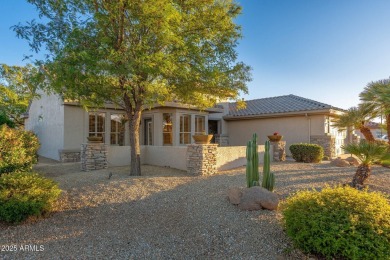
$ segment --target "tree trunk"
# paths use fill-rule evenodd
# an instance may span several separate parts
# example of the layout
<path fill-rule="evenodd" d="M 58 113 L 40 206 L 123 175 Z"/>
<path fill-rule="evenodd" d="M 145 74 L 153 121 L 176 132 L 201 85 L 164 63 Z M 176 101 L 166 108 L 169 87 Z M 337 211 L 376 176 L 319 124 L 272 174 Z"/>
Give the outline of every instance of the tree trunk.
<path fill-rule="evenodd" d="M 132 176 L 140 176 L 141 174 L 140 157 L 141 152 L 140 151 L 140 142 L 139 138 L 140 126 L 141 116 L 142 110 L 139 108 L 135 108 L 134 113 L 135 114 L 128 114 L 129 120 L 129 126 L 130 148 L 131 157 L 130 174 Z"/>
<path fill-rule="evenodd" d="M 386 116 L 387 133 L 389 140 L 388 138 L 388 143 L 390 146 L 390 137 L 389 139 L 390 131 L 390 114 L 386 114 L 385 116 Z"/>
<path fill-rule="evenodd" d="M 140 156 L 141 152 L 140 151 L 140 142 L 139 138 L 140 126 L 142 110 L 142 102 L 133 99 L 133 102 L 128 94 L 124 94 L 123 99 L 126 113 L 128 118 L 130 146 L 130 154 L 131 158 L 130 171 L 130 176 L 141 176 Z M 121 80 L 122 86 L 124 81 L 122 78 Z M 124 89 L 124 87 L 121 88 Z"/>
<path fill-rule="evenodd" d="M 364 185 L 364 183 L 371 173 L 371 169 L 369 165 L 365 165 L 361 164 L 362 165 L 359 165 L 353 178 L 352 183 L 352 187 L 357 187 L 357 185 Z"/>
<path fill-rule="evenodd" d="M 364 136 L 367 141 L 370 142 L 374 142 L 375 140 L 375 139 L 372 133 L 368 127 L 363 126 L 359 129 Z"/>

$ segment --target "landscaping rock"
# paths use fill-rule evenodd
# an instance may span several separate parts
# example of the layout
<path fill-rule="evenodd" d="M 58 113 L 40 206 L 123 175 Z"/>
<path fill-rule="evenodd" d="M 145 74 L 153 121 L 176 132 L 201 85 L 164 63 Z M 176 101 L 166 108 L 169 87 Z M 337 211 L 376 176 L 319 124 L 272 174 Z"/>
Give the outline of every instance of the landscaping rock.
<path fill-rule="evenodd" d="M 347 161 L 340 158 L 338 158 L 333 160 L 329 163 L 332 165 L 339 167 L 346 167 L 350 166 L 350 163 Z"/>
<path fill-rule="evenodd" d="M 242 193 L 241 189 L 237 188 L 230 188 L 228 191 L 228 198 L 231 204 L 238 205 L 240 202 L 241 201 Z"/>
<path fill-rule="evenodd" d="M 263 209 L 276 210 L 278 206 L 279 202 L 277 195 L 271 192 L 264 188 L 258 186 L 254 186 L 254 187 L 244 189 L 241 199 L 240 204 L 238 204 L 239 209 L 244 210 L 258 210 Z"/>
<path fill-rule="evenodd" d="M 349 162 L 350 165 L 355 166 L 359 166 L 360 164 L 359 160 L 353 157 L 349 157 L 345 159 L 348 163 Z"/>

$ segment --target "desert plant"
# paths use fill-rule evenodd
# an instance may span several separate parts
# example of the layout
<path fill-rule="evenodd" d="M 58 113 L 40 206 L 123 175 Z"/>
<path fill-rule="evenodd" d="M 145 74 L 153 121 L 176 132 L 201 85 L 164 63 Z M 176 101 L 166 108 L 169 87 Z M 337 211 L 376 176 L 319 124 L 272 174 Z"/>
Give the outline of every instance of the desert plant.
<path fill-rule="evenodd" d="M 349 108 L 347 112 L 337 117 L 333 122 L 333 126 L 338 127 L 341 129 L 346 129 L 351 126 L 353 130 L 354 129 L 359 130 L 363 135 L 366 140 L 372 142 L 376 140 L 367 125 L 368 122 L 376 116 L 371 115 L 371 111 L 367 105 L 362 104 L 357 107 L 353 107 Z"/>
<path fill-rule="evenodd" d="M 284 227 L 288 235 L 293 241 L 295 245 L 307 253 L 319 254 L 324 256 L 328 259 L 389 259 L 390 253 L 390 205 L 385 196 L 380 193 L 361 191 L 347 186 L 345 187 L 325 188 L 320 191 L 300 191 L 288 198 L 281 206 Z"/>
<path fill-rule="evenodd" d="M 379 143 L 373 142 L 366 142 L 364 140 L 357 144 L 349 144 L 342 147 L 345 151 L 352 154 L 356 156 L 360 159 L 361 163 L 358 167 L 352 181 L 352 186 L 355 187 L 358 185 L 363 185 L 366 180 L 371 174 L 371 165 L 380 160 L 386 160 L 388 155 L 388 145 L 384 145 Z"/>
<path fill-rule="evenodd" d="M 254 186 L 259 186 L 259 179 L 258 160 L 258 156 L 257 137 L 257 133 L 253 134 L 252 140 L 247 141 L 246 156 L 247 161 L 246 168 L 246 174 L 247 186 L 248 188 Z"/>
<path fill-rule="evenodd" d="M 387 133 L 390 133 L 390 79 L 386 79 L 368 83 L 363 92 L 360 93 L 360 97 L 366 107 L 367 106 L 373 116 L 377 116 L 383 114 L 385 118 L 386 123 L 386 127 Z M 390 138 L 387 143 L 390 145 Z"/>
<path fill-rule="evenodd" d="M 16 173 L 0 175 L 0 220 L 12 223 L 18 223 L 26 219 L 30 216 L 40 216 L 50 212 L 54 203 L 57 199 L 61 192 L 56 183 L 36 173 L 26 172 L 18 172 Z"/>
<path fill-rule="evenodd" d="M 263 174 L 262 187 L 265 188 L 270 191 L 273 191 L 275 182 L 275 178 L 274 174 L 270 172 L 270 142 L 266 140 L 265 145 L 264 161 L 263 166 Z"/>
<path fill-rule="evenodd" d="M 298 162 L 305 162 L 307 163 L 314 162 L 316 163 L 321 162 L 322 159 L 324 154 L 323 149 L 320 145 L 314 144 L 300 143 L 298 144 L 292 144 L 289 148 L 293 158 Z"/>
<path fill-rule="evenodd" d="M 18 170 L 31 170 L 33 164 L 37 163 L 37 151 L 39 147 L 39 143 L 38 139 L 32 132 L 10 128 L 3 124 L 0 128 L 0 174 L 12 172 Z"/>

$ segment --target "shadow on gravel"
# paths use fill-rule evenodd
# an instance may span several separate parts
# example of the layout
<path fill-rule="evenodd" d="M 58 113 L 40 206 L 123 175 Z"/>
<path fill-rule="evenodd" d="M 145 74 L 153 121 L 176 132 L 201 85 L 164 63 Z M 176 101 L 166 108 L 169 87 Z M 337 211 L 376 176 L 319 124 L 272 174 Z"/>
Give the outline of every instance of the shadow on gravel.
<path fill-rule="evenodd" d="M 290 250 L 292 246 L 280 224 L 280 213 L 273 211 L 241 211 L 226 200 L 226 190 L 232 187 L 243 187 L 245 183 L 245 168 L 222 172 L 214 176 L 190 177 L 183 171 L 151 166 L 143 166 L 143 171 L 146 176 L 138 177 L 129 177 L 127 167 L 118 167 L 105 170 L 86 173 L 74 170 L 77 165 L 63 164 L 57 168 L 49 166 L 40 170 L 66 187 L 67 205 L 75 203 L 73 208 L 64 206 L 63 210 L 54 214 L 49 218 L 33 223 L 27 223 L 17 226 L 0 226 L 0 245 L 44 245 L 44 251 L 36 252 L 5 252 L 0 258 L 11 259 L 55 259 L 59 257 L 67 259 L 190 259 L 303 259 L 307 257 L 298 251 Z M 338 174 L 335 168 L 299 170 L 276 170 L 276 193 L 283 197 L 311 183 L 313 188 L 321 188 L 327 174 L 332 174 L 331 180 L 338 181 L 349 176 L 354 169 Z M 110 171 L 114 174 L 109 180 L 107 175 Z"/>
<path fill-rule="evenodd" d="M 88 206 L 99 194 L 94 194 L 89 197 L 83 191 L 101 188 L 102 183 L 78 187 L 69 200 L 85 199 L 86 204 L 80 208 L 68 209 L 55 213 L 49 218 L 33 223 L 26 223 L 18 226 L 0 227 L 1 233 L 0 244 L 10 244 L 21 245 L 25 244 L 42 245 L 45 250 L 38 252 L 9 252 L 3 257 L 11 259 L 37 258 L 42 259 L 53 259 L 59 256 L 69 259 L 104 258 L 117 259 L 245 259 L 251 258 L 264 259 L 289 259 L 283 252 L 291 246 L 280 225 L 278 213 L 269 211 L 245 212 L 239 210 L 226 200 L 226 190 L 233 186 L 243 186 L 246 177 L 241 173 L 223 174 L 206 177 L 136 177 L 129 177 L 105 182 L 107 201 L 101 200 L 93 206 Z M 159 190 L 159 185 L 164 186 L 168 181 L 173 186 L 167 190 Z M 129 194 L 146 194 L 136 199 Z M 295 252 L 299 257 L 291 257 L 290 259 L 302 259 L 300 253 Z M 110 195 L 119 196 L 117 200 L 110 200 Z M 148 189 L 153 191 L 148 195 Z"/>

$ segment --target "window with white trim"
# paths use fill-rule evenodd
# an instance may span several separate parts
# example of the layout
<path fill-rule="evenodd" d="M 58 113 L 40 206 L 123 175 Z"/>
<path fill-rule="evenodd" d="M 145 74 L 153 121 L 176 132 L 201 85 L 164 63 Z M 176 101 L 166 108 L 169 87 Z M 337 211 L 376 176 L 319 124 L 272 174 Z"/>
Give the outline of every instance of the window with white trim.
<path fill-rule="evenodd" d="M 173 132 L 172 113 L 163 113 L 163 145 L 172 145 L 173 143 Z"/>
<path fill-rule="evenodd" d="M 195 134 L 197 135 L 204 134 L 205 132 L 205 117 L 203 116 L 195 116 Z"/>
<path fill-rule="evenodd" d="M 103 144 L 105 141 L 105 113 L 94 112 L 90 112 L 92 113 L 89 113 L 89 132 L 88 136 L 90 137 L 94 136 L 98 136 L 103 138 Z"/>
<path fill-rule="evenodd" d="M 112 114 L 110 115 L 111 123 L 110 142 L 111 145 L 117 145 L 122 146 L 124 145 L 125 131 L 125 115 L 123 114 Z"/>
<path fill-rule="evenodd" d="M 191 116 L 189 115 L 181 115 L 180 118 L 180 144 L 190 144 L 191 142 Z"/>

